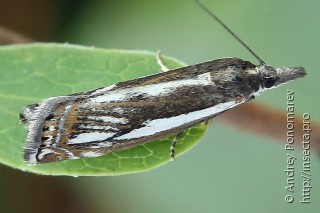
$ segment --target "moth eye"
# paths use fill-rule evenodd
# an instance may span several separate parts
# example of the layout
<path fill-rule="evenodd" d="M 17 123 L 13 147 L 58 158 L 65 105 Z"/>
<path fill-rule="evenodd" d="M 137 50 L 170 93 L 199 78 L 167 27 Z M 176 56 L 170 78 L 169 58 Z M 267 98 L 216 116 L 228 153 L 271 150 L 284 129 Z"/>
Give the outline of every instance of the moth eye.
<path fill-rule="evenodd" d="M 265 78 L 264 80 L 264 84 L 265 88 L 269 88 L 273 87 L 276 80 L 276 78 L 272 77 L 268 77 L 270 78 Z"/>

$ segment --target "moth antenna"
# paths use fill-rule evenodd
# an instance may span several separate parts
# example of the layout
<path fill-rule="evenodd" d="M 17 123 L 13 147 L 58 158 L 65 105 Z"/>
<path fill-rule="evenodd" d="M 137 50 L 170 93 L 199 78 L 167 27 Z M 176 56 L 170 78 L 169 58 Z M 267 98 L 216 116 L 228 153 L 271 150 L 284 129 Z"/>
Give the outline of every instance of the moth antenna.
<path fill-rule="evenodd" d="M 202 3 L 198 0 L 195 0 L 198 5 L 208 14 L 213 18 L 226 30 L 239 42 L 257 59 L 259 61 L 260 65 L 264 65 L 265 63 L 248 45 L 242 40 L 221 20 L 210 10 Z"/>

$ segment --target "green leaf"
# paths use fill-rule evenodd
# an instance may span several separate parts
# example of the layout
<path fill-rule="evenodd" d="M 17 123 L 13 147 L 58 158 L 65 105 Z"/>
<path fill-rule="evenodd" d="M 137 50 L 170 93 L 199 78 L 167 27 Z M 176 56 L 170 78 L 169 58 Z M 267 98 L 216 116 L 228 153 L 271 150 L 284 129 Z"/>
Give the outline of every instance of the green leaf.
<path fill-rule="evenodd" d="M 170 161 L 169 150 L 173 136 L 165 139 L 140 145 L 130 149 L 116 152 L 98 158 L 85 158 L 77 160 L 67 160 L 59 162 L 32 166 L 25 163 L 22 157 L 26 134 L 26 129 L 19 125 L 19 112 L 23 106 L 34 103 L 53 96 L 61 96 L 105 86 L 116 82 L 123 81 L 159 72 L 160 68 L 156 62 L 155 53 L 140 51 L 108 50 L 65 44 L 30 44 L 0 47 L 0 119 L 0 163 L 25 171 L 49 175 L 94 176 L 118 175 L 149 170 Z M 206 124 L 199 124 L 186 132 L 177 143 L 176 154 L 178 156 L 193 147 L 199 140 L 206 130 Z M 164 63 L 171 68 L 182 67 L 182 63 L 172 58 L 163 57 Z"/>

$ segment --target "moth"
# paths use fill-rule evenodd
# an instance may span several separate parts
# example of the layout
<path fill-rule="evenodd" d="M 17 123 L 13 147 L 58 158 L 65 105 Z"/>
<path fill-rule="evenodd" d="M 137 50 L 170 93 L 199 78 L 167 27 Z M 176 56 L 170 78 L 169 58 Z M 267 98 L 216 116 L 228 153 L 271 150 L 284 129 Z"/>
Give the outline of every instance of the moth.
<path fill-rule="evenodd" d="M 305 69 L 301 67 L 286 67 L 274 68 L 266 64 L 226 26 L 210 11 L 199 2 L 197 3 L 216 20 L 250 51 L 259 60 L 260 64 L 256 66 L 250 62 L 237 58 L 223 58 L 167 71 L 152 75 L 114 84 L 89 91 L 63 96 L 49 98 L 37 104 L 32 104 L 23 108 L 20 113 L 21 122 L 27 124 L 27 136 L 24 157 L 28 164 L 37 164 L 91 157 L 98 157 L 116 151 L 127 149 L 145 143 L 166 137 L 173 134 L 177 135 L 190 127 L 213 118 L 226 111 L 251 100 L 262 91 L 273 88 L 306 75 Z M 175 138 L 172 144 L 170 155 L 174 157 Z M 160 65 L 164 68 L 159 55 L 158 60 Z"/>

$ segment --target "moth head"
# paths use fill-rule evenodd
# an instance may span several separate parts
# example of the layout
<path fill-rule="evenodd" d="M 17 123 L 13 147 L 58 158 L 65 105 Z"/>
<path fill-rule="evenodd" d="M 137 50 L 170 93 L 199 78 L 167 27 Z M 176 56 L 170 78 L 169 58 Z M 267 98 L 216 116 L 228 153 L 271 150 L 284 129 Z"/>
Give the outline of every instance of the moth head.
<path fill-rule="evenodd" d="M 260 79 L 261 87 L 266 89 L 276 87 L 288 82 L 289 81 L 294 80 L 298 78 L 303 77 L 306 75 L 305 69 L 302 67 L 285 67 L 275 68 L 271 66 L 265 65 L 262 65 L 258 66 L 258 71 L 260 75 Z"/>

